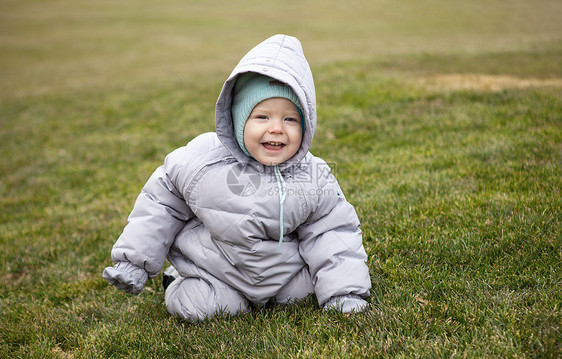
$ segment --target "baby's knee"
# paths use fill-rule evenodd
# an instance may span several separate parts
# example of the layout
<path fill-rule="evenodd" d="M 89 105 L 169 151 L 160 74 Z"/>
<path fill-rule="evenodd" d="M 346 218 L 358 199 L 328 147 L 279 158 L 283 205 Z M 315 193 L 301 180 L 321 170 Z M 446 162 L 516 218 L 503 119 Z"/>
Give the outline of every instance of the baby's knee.
<path fill-rule="evenodd" d="M 184 278 L 180 277 L 172 282 L 166 290 L 165 301 L 168 312 L 172 315 L 178 316 L 183 319 L 200 321 L 218 314 L 227 313 L 235 315 L 248 310 L 248 303 L 246 299 L 233 289 L 227 288 L 220 285 L 214 285 L 207 281 L 201 278 Z"/>
<path fill-rule="evenodd" d="M 168 285 L 165 295 L 165 303 L 168 311 L 171 315 L 178 316 L 184 319 L 193 320 L 202 320 L 214 311 L 211 301 L 207 300 L 214 295 L 210 286 L 204 284 L 202 279 L 194 278 L 178 278 Z"/>
<path fill-rule="evenodd" d="M 296 275 L 279 291 L 275 297 L 276 304 L 289 304 L 303 299 L 312 293 L 314 293 L 314 288 L 311 277 L 307 266 Z"/>

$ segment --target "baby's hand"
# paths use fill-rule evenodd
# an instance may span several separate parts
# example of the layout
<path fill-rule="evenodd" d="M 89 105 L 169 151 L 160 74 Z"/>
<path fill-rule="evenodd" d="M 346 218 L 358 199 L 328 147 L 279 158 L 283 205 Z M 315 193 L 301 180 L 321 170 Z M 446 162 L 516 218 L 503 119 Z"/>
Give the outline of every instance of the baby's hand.
<path fill-rule="evenodd" d="M 102 277 L 118 289 L 122 290 L 130 294 L 137 295 L 142 291 L 148 278 L 148 274 L 144 269 L 127 262 L 119 262 L 114 266 L 105 268 Z"/>
<path fill-rule="evenodd" d="M 368 303 L 359 296 L 358 295 L 348 294 L 349 295 L 336 296 L 331 298 L 325 303 L 324 308 L 325 311 L 332 310 L 336 310 L 340 311 L 344 313 L 357 312 L 361 312 L 367 307 Z"/>

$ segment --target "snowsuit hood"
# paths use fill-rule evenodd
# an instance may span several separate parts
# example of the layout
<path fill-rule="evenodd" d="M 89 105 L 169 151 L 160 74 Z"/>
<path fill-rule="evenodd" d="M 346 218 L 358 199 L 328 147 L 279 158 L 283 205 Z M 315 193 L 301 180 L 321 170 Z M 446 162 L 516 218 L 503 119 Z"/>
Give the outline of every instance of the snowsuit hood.
<path fill-rule="evenodd" d="M 235 137 L 231 112 L 231 108 L 234 86 L 239 75 L 248 72 L 255 72 L 269 77 L 289 85 L 297 96 L 303 108 L 303 119 L 305 126 L 301 147 L 293 157 L 278 166 L 283 169 L 302 160 L 309 151 L 316 127 L 316 97 L 313 76 L 309 65 L 305 57 L 300 41 L 296 38 L 291 36 L 278 34 L 267 39 L 253 48 L 241 59 L 225 82 L 220 93 L 216 106 L 215 117 L 215 124 L 217 136 L 223 144 L 237 160 L 243 163 L 257 162 L 241 150 Z"/>

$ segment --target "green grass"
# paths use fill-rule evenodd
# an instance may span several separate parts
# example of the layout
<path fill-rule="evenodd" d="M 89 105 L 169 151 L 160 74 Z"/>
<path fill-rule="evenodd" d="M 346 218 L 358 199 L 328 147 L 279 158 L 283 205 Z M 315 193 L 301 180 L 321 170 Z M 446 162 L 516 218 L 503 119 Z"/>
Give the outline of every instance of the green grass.
<path fill-rule="evenodd" d="M 261 9 L 248 9 L 241 0 L 222 5 L 171 1 L 140 6 L 137 2 L 77 4 L 65 1 L 3 1 L 0 5 L 0 273 L 0 357 L 44 358 L 179 357 L 522 357 L 561 357 L 562 270 L 562 72 L 561 5 L 553 1 L 501 3 L 497 1 L 449 2 L 380 1 L 322 6 L 316 1 L 287 2 L 283 8 L 266 1 Z M 269 308 L 236 317 L 217 317 L 201 323 L 185 322 L 167 315 L 159 277 L 150 281 L 141 296 L 131 297 L 113 289 L 101 277 L 102 269 L 111 263 L 109 253 L 144 182 L 167 153 L 204 131 L 214 130 L 213 108 L 222 82 L 241 55 L 252 45 L 274 32 L 288 32 L 300 36 L 314 71 L 318 94 L 319 126 L 311 151 L 332 163 L 349 201 L 355 205 L 362 223 L 373 283 L 369 311 L 353 316 L 321 312 L 312 297 L 291 307 Z M 273 17 L 271 10 L 287 11 L 291 17 Z M 460 89 L 455 80 L 471 85 Z"/>

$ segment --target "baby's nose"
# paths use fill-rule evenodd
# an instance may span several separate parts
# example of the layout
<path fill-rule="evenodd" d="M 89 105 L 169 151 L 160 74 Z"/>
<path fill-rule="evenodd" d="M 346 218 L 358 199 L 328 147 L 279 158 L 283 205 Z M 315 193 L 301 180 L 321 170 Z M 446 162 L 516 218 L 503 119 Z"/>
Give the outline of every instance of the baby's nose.
<path fill-rule="evenodd" d="M 282 133 L 283 131 L 282 121 L 275 120 L 270 122 L 269 131 L 271 133 Z"/>

